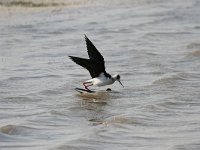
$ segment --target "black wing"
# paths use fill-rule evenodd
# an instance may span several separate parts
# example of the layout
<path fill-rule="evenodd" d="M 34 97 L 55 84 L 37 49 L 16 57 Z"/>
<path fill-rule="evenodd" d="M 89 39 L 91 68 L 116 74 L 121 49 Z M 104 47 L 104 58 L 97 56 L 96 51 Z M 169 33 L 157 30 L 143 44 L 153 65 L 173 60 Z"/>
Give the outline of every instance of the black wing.
<path fill-rule="evenodd" d="M 95 61 L 88 59 L 82 58 L 71 56 L 69 56 L 71 60 L 72 60 L 77 64 L 83 67 L 88 70 L 92 78 L 98 77 L 101 72 L 100 71 L 98 67 L 98 65 Z"/>
<path fill-rule="evenodd" d="M 98 74 L 97 72 L 98 75 L 103 72 L 105 72 L 105 64 L 104 59 L 103 57 L 93 44 L 87 37 L 85 34 L 85 37 L 86 43 L 88 55 L 90 59 L 91 60 L 95 62 L 97 66 L 95 66 L 99 68 L 95 70 L 98 70 Z"/>

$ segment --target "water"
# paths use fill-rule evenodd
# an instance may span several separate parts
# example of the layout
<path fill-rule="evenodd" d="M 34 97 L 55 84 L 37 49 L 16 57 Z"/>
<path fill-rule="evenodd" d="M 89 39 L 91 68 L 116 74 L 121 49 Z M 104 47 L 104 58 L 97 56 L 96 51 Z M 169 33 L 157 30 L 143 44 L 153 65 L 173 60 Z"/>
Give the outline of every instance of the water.
<path fill-rule="evenodd" d="M 129 150 L 135 149 L 140 150 L 200 150 L 200 101 L 200 39 L 200 10 L 200 2 L 196 0 L 171 0 L 167 1 L 157 0 L 128 0 L 122 1 L 118 0 L 108 1 L 59 1 L 55 5 L 50 1 L 41 1 L 34 6 L 21 1 L 21 4 L 10 5 L 5 1 L 1 1 L 0 12 L 0 120 L 0 149 L 32 149 L 52 150 L 77 149 L 86 150 L 90 149 Z M 110 74 L 120 73 L 125 88 L 123 89 L 119 83 L 106 87 L 93 89 L 102 91 L 95 95 L 79 95 L 74 91 L 74 87 L 82 87 L 82 82 L 89 79 L 89 73 L 71 61 L 67 55 L 87 57 L 84 36 L 85 33 L 105 57 L 107 70 Z M 102 90 L 108 88 L 114 89 L 112 93 L 107 93 Z"/>

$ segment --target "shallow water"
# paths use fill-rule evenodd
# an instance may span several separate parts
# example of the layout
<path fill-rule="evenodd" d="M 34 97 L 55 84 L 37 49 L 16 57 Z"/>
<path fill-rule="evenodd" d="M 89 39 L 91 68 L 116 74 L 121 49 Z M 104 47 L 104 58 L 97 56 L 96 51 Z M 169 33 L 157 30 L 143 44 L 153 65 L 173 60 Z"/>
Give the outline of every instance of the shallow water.
<path fill-rule="evenodd" d="M 42 3 L 48 3 L 43 7 L 27 5 L 15 6 L 1 4 L 0 11 L 0 118 L 0 149 L 47 149 L 51 150 L 78 149 L 89 149 L 130 150 L 134 149 L 141 150 L 200 150 L 200 144 L 200 92 L 200 12 L 200 2 L 196 0 L 172 0 L 166 1 L 150 0 L 100 1 L 85 1 L 56 1 L 62 5 L 51 6 L 51 1 L 36 1 Z M 67 55 L 87 57 L 84 37 L 84 33 L 90 38 L 103 55 L 106 61 L 107 70 L 110 74 L 120 73 L 125 89 L 118 82 L 110 86 L 99 88 L 92 88 L 100 91 L 94 95 L 80 95 L 73 88 L 82 86 L 82 82 L 89 78 L 89 73 L 71 61 Z M 108 87 L 112 89 L 111 93 L 103 92 Z"/>

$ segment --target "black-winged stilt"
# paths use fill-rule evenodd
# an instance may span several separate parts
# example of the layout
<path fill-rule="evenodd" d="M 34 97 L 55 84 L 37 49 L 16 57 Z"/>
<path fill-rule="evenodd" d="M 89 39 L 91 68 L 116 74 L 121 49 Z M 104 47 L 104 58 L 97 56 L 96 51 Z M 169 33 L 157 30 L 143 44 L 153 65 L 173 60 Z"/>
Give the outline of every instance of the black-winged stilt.
<path fill-rule="evenodd" d="M 87 47 L 87 51 L 88 53 L 89 59 L 82 58 L 71 56 L 69 56 L 75 63 L 83 67 L 88 70 L 92 78 L 84 82 L 83 84 L 86 90 L 91 91 L 87 88 L 90 86 L 94 85 L 99 86 L 103 86 L 112 84 L 116 81 L 117 81 L 124 87 L 121 82 L 120 79 L 120 75 L 118 74 L 116 74 L 112 76 L 106 72 L 105 68 L 105 64 L 103 56 L 100 53 L 93 44 L 87 37 L 85 34 L 85 39 Z"/>

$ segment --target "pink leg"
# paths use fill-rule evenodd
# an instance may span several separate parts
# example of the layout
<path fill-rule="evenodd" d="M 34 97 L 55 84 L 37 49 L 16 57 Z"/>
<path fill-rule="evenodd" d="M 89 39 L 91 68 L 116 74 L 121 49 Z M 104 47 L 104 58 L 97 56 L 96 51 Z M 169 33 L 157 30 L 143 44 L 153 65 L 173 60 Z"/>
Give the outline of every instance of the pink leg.
<path fill-rule="evenodd" d="M 88 87 L 94 85 L 92 83 L 88 82 L 84 82 L 83 84 L 86 90 L 90 91 L 88 88 Z M 85 85 L 88 84 L 90 85 Z"/>

